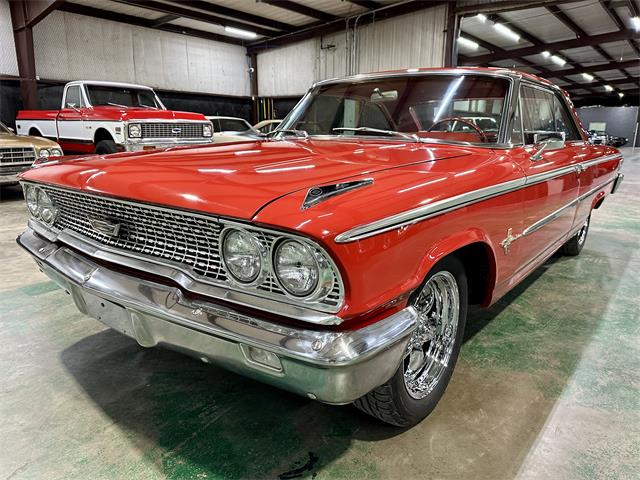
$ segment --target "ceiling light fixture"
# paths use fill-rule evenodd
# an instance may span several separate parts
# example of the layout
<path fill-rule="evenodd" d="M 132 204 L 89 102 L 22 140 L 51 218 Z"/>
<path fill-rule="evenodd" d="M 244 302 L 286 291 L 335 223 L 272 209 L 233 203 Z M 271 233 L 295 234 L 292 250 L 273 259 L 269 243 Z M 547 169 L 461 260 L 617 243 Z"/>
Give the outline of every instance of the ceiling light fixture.
<path fill-rule="evenodd" d="M 594 78 L 595 77 L 587 73 L 583 73 L 581 74 L 584 79 L 590 82 L 590 80 L 591 82 Z"/>
<path fill-rule="evenodd" d="M 613 87 L 609 85 L 604 85 L 605 90 L 608 92 L 609 92 L 613 91 Z"/>
<path fill-rule="evenodd" d="M 461 36 L 457 39 L 459 44 L 466 47 L 471 49 L 476 50 L 479 48 L 479 44 L 476 42 Z"/>
<path fill-rule="evenodd" d="M 550 52 L 548 51 L 544 51 L 540 54 L 545 58 L 547 58 L 551 56 Z"/>
<path fill-rule="evenodd" d="M 476 17 L 481 23 L 485 23 L 487 19 L 487 16 L 481 13 L 480 13 L 476 15 Z"/>
<path fill-rule="evenodd" d="M 257 34 L 253 32 L 236 28 L 227 26 L 224 27 L 225 32 L 231 35 L 249 39 L 255 39 L 257 36 Z"/>
<path fill-rule="evenodd" d="M 624 93 L 620 92 L 618 94 L 620 98 L 623 98 L 624 97 Z"/>
<path fill-rule="evenodd" d="M 636 31 L 640 31 L 640 17 L 636 16 L 632 17 L 631 18 L 631 22 L 633 27 Z"/>
<path fill-rule="evenodd" d="M 511 30 L 507 27 L 504 25 L 499 23 L 495 23 L 493 26 L 496 31 L 516 42 L 518 42 L 520 38 L 520 35 Z"/>
<path fill-rule="evenodd" d="M 556 55 L 552 55 L 550 58 L 551 61 L 556 64 L 560 66 L 564 66 L 566 64 L 566 60 Z"/>

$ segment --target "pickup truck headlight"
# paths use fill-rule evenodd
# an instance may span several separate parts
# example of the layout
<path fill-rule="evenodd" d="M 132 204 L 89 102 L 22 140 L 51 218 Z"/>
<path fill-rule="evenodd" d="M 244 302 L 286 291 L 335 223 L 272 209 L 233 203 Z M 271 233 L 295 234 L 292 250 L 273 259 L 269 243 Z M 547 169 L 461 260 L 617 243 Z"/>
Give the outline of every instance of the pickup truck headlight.
<path fill-rule="evenodd" d="M 279 244 L 275 251 L 274 258 L 274 267 L 277 278 L 286 291 L 295 296 L 306 296 L 312 293 L 317 287 L 320 274 L 319 266 L 315 256 L 307 246 L 300 242 L 293 240 L 285 240 Z"/>
<path fill-rule="evenodd" d="M 38 150 L 38 155 L 40 158 L 44 158 L 47 159 L 51 154 L 50 150 L 46 148 L 42 148 Z"/>
<path fill-rule="evenodd" d="M 212 135 L 212 125 L 210 124 L 204 124 L 203 127 L 203 136 L 206 137 L 211 137 Z"/>
<path fill-rule="evenodd" d="M 222 246 L 222 256 L 227 269 L 234 279 L 242 283 L 250 283 L 257 279 L 262 270 L 262 246 L 259 240 L 253 235 L 247 231 L 236 229 L 230 229 L 224 234 Z"/>
<path fill-rule="evenodd" d="M 129 137 L 134 138 L 140 138 L 141 136 L 141 128 L 139 124 L 130 124 L 128 127 L 128 131 Z"/>

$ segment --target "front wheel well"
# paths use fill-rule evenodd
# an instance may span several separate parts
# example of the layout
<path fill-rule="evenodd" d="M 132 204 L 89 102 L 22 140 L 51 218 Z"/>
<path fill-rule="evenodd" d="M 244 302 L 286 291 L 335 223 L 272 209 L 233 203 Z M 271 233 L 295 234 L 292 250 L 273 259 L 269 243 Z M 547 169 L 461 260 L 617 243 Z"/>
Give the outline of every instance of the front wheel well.
<path fill-rule="evenodd" d="M 470 304 L 488 305 L 491 299 L 493 286 L 495 277 L 495 260 L 491 248 L 485 242 L 476 242 L 465 246 L 451 253 L 450 255 L 456 256 L 463 264 L 467 278 L 469 299 Z"/>
<path fill-rule="evenodd" d="M 103 128 L 100 128 L 96 130 L 94 138 L 94 144 L 97 145 L 100 141 L 107 140 L 114 140 L 113 136 L 111 134 L 107 129 Z"/>

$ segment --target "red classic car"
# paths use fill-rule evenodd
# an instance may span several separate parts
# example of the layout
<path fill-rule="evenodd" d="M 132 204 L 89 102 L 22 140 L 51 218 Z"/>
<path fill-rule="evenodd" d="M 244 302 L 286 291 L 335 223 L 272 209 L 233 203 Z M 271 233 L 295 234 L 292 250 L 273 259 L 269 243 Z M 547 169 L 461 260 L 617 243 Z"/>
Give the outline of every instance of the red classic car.
<path fill-rule="evenodd" d="M 16 124 L 18 134 L 45 137 L 59 142 L 66 154 L 77 153 L 83 154 L 90 153 L 106 154 L 124 150 L 133 151 L 180 145 L 188 145 L 212 143 L 213 125 L 200 113 L 196 113 L 167 110 L 151 87 L 124 83 L 89 81 L 74 81 L 65 85 L 60 110 L 25 110 L 18 113 Z"/>
<path fill-rule="evenodd" d="M 491 305 L 559 249 L 574 256 L 584 247 L 592 211 L 621 183 L 621 152 L 611 147 L 590 144 L 566 93 L 543 79 L 509 70 L 468 68 L 395 71 L 319 82 L 312 87 L 271 138 L 251 142 L 73 159 L 38 166 L 21 176 L 30 215 L 29 228 L 17 239 L 47 275 L 69 292 L 80 310 L 147 346 L 166 345 L 218 365 L 323 402 L 339 404 L 352 403 L 391 425 L 415 425 L 435 407 L 451 376 L 461 346 L 468 304 Z"/>

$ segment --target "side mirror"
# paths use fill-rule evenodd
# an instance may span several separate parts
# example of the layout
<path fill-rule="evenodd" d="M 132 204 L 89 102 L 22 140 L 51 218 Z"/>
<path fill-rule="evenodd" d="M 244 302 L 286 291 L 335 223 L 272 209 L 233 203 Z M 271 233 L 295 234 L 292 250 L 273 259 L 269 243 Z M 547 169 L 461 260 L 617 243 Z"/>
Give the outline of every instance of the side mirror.
<path fill-rule="evenodd" d="M 542 153 L 545 151 L 559 150 L 565 147 L 565 136 L 564 132 L 556 132 L 549 134 L 534 134 L 534 147 L 537 151 L 531 156 L 531 160 L 536 161 L 542 159 Z"/>

